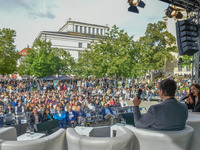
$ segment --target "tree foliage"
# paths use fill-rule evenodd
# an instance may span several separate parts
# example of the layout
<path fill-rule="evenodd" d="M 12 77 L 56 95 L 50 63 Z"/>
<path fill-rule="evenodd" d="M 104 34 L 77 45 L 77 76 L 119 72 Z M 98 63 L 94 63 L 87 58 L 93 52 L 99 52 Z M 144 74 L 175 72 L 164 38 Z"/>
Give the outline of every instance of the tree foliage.
<path fill-rule="evenodd" d="M 148 70 L 157 70 L 162 69 L 164 65 L 167 60 L 172 60 L 173 56 L 169 53 L 172 52 L 177 52 L 177 47 L 174 45 L 176 44 L 175 41 L 176 41 L 174 36 L 166 30 L 167 27 L 165 22 L 159 21 L 156 23 L 149 23 L 148 25 L 144 36 L 140 38 L 139 42 L 141 47 L 142 59 L 141 59 L 143 67 L 147 69 Z"/>
<path fill-rule="evenodd" d="M 192 63 L 192 56 L 185 55 L 182 57 L 182 61 L 184 62 L 180 63 L 181 67 L 190 66 L 191 69 L 192 65 L 191 67 Z M 195 63 L 195 58 L 194 61 Z"/>
<path fill-rule="evenodd" d="M 33 45 L 33 46 L 28 52 L 29 54 L 25 61 L 22 65 L 25 66 L 27 66 L 26 73 L 27 74 L 31 75 L 35 75 L 37 77 L 43 77 L 52 75 L 71 74 L 73 65 L 74 64 L 74 60 L 71 56 L 69 52 L 62 49 L 54 48 L 53 48 L 51 43 L 49 40 L 48 42 L 44 41 L 37 40 Z"/>
<path fill-rule="evenodd" d="M 97 42 L 93 42 L 90 47 L 90 50 L 85 50 L 82 54 L 77 65 L 78 75 L 83 75 L 85 76 L 94 75 L 98 78 L 101 77 L 109 76 L 107 77 L 131 77 L 135 75 L 136 75 L 137 71 L 135 68 L 136 65 L 139 60 L 138 56 L 138 52 L 135 48 L 135 44 L 137 44 L 133 41 L 133 37 L 128 36 L 128 34 L 122 30 L 115 26 L 113 26 L 108 32 L 105 36 L 99 36 L 98 40 Z"/>
<path fill-rule="evenodd" d="M 17 69 L 17 62 L 20 57 L 15 49 L 14 41 L 16 36 L 16 34 L 15 30 L 8 29 L 6 28 L 2 28 L 4 29 L 0 29 L 0 74 L 6 75 L 4 74 L 10 74 L 14 73 Z"/>

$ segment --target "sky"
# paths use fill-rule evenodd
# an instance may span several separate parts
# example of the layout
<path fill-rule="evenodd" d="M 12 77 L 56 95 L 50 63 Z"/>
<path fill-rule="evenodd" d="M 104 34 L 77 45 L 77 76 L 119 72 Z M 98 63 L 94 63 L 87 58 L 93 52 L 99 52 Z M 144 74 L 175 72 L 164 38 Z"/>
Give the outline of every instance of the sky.
<path fill-rule="evenodd" d="M 16 36 L 15 40 L 16 50 L 19 51 L 28 46 L 31 47 L 35 39 L 41 31 L 58 31 L 66 22 L 70 17 L 73 21 L 77 21 L 95 24 L 104 25 L 108 24 L 109 28 L 116 24 L 120 29 L 124 29 L 130 36 L 134 36 L 135 41 L 144 35 L 146 28 L 148 23 L 155 23 L 160 20 L 163 21 L 163 17 L 165 16 L 164 11 L 168 6 L 167 4 L 162 2 L 158 0 L 142 0 L 146 4 L 145 8 L 139 8 L 139 14 L 133 13 L 128 11 L 129 3 L 128 5 L 127 0 L 0 0 L 0 29 L 4 28 L 8 28 L 12 29 L 16 31 Z"/>

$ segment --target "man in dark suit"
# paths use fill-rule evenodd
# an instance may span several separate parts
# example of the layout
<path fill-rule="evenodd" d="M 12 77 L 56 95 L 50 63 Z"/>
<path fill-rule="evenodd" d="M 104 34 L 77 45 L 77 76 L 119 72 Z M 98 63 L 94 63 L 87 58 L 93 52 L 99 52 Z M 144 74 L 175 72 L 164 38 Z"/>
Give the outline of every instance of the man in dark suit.
<path fill-rule="evenodd" d="M 181 130 L 185 128 L 186 121 L 188 117 L 188 112 L 187 107 L 186 105 L 179 102 L 173 97 L 175 97 L 176 85 L 175 81 L 170 79 L 166 79 L 162 81 L 161 81 L 159 85 L 159 94 L 163 102 L 159 104 L 151 106 L 146 114 L 142 115 L 141 114 L 139 108 L 140 102 L 141 104 L 141 99 L 140 99 L 136 96 L 134 100 L 133 99 L 134 108 L 133 112 L 134 116 L 135 126 L 139 128 L 144 128 L 156 130 L 172 130 L 176 131 L 177 130 Z"/>
<path fill-rule="evenodd" d="M 5 110 L 5 114 L 12 113 L 16 112 L 15 111 L 12 107 L 12 104 L 8 104 L 8 106 Z"/>
<path fill-rule="evenodd" d="M 36 107 L 35 109 L 34 107 L 33 112 L 30 116 L 30 124 L 32 127 L 36 124 L 38 124 L 42 122 L 42 117 L 41 113 L 38 112 Z"/>

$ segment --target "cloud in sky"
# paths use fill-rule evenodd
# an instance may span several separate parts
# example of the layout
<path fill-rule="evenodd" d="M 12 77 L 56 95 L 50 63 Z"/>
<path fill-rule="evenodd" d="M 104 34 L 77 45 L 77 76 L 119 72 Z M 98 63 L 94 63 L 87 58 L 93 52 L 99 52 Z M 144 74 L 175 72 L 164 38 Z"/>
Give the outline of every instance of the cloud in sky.
<path fill-rule="evenodd" d="M 48 18 L 53 19 L 57 16 L 53 13 L 53 9 L 56 6 L 54 2 L 56 1 L 52 0 L 0 0 L 0 9 L 3 11 L 10 11 L 7 13 L 17 13 L 15 12 L 22 13 L 27 13 L 27 16 L 35 19 L 39 17 L 44 18 Z"/>
<path fill-rule="evenodd" d="M 106 25 L 107 23 L 110 27 L 116 24 L 120 29 L 124 29 L 129 35 L 133 35 L 137 39 L 144 34 L 146 28 L 148 23 L 152 23 L 161 20 L 164 15 L 164 10 L 168 5 L 158 0 L 143 0 L 146 4 L 145 9 L 139 8 L 140 13 L 136 14 L 128 11 L 129 3 L 128 5 L 127 0 L 0 0 L 0 28 L 10 28 L 16 30 L 17 34 L 16 41 L 17 49 L 20 50 L 27 46 L 27 45 L 32 46 L 32 44 L 35 39 L 41 31 L 58 31 L 66 22 L 68 18 L 72 18 L 72 20 L 77 21 L 95 24 Z"/>

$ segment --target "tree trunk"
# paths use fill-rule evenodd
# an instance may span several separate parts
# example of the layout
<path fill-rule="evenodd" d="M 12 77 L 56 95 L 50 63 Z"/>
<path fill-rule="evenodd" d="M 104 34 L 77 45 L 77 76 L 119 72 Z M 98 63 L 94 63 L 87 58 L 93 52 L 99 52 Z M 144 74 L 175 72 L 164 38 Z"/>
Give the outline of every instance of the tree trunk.
<path fill-rule="evenodd" d="M 151 83 L 153 80 L 153 70 L 150 70 L 151 74 Z"/>
<path fill-rule="evenodd" d="M 116 89 L 118 89 L 118 78 L 119 78 L 117 73 L 116 76 Z"/>

